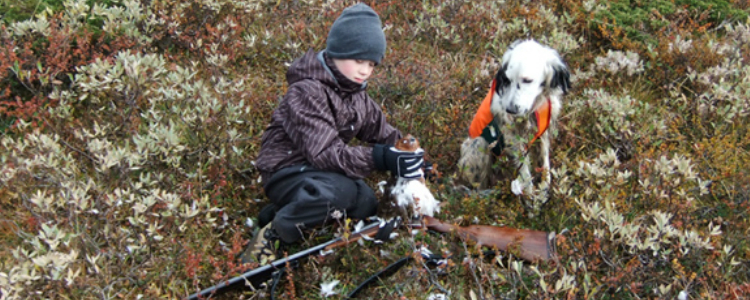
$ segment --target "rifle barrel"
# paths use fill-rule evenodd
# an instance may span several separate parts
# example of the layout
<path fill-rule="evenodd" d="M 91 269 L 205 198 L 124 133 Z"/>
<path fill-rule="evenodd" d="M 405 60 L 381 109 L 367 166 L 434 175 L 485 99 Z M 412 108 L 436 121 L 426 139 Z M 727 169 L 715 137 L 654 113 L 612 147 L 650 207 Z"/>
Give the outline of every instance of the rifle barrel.
<path fill-rule="evenodd" d="M 242 274 L 190 295 L 185 299 L 190 300 L 196 300 L 204 298 L 211 294 L 223 289 L 237 284 L 241 282 L 249 281 L 254 284 L 258 284 L 266 280 L 276 270 L 284 266 L 288 263 L 308 256 L 312 254 L 317 253 L 331 245 L 336 244 L 343 245 L 342 241 L 353 240 L 369 230 L 379 227 L 379 222 L 374 222 L 367 225 L 360 230 L 351 234 L 351 236 L 347 239 L 340 237 L 296 253 L 287 257 L 281 258 L 262 266 L 248 271 Z"/>

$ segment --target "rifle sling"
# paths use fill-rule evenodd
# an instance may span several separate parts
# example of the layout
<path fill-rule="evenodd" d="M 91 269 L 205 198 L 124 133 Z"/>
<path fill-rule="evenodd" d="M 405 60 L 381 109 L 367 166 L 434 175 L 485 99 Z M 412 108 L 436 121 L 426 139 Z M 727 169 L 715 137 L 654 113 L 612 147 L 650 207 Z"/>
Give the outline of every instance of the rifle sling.
<path fill-rule="evenodd" d="M 356 298 L 358 293 L 365 289 L 371 284 L 377 280 L 382 279 L 393 274 L 408 263 L 412 261 L 413 259 L 412 255 L 408 255 L 392 263 L 386 267 L 377 272 L 373 275 L 364 281 L 351 292 L 349 294 L 346 299 Z M 433 266 L 437 266 L 441 264 L 439 261 L 446 258 L 441 256 L 433 254 L 429 254 L 421 253 L 422 257 L 426 263 Z"/>
<path fill-rule="evenodd" d="M 284 267 L 280 269 L 275 273 L 274 272 L 272 284 L 271 286 L 270 297 L 271 300 L 275 300 L 275 296 L 276 288 L 280 280 L 284 275 L 286 272 L 286 267 Z"/>
<path fill-rule="evenodd" d="M 382 269 L 364 281 L 351 292 L 349 294 L 346 299 L 352 298 L 356 298 L 357 294 L 368 286 L 375 281 L 391 275 L 412 260 L 412 256 L 406 256 L 393 263 Z"/>

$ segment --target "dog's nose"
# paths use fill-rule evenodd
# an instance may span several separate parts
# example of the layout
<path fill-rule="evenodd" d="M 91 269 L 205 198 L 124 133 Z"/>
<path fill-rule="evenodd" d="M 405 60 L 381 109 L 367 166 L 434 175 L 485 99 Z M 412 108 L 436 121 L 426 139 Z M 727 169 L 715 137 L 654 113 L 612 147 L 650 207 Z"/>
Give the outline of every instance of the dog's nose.
<path fill-rule="evenodd" d="M 518 113 L 518 107 L 514 105 L 506 108 L 506 112 L 510 114 L 515 115 Z"/>

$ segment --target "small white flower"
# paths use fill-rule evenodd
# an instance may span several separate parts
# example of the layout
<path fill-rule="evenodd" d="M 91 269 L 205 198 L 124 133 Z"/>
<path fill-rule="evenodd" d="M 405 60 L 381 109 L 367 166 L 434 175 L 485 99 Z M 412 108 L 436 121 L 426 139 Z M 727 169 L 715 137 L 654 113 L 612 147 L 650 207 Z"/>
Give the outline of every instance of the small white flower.
<path fill-rule="evenodd" d="M 511 184 L 511 190 L 513 194 L 518 195 L 522 195 L 523 193 L 523 188 L 521 182 L 517 179 L 515 180 L 513 180 Z"/>
<path fill-rule="evenodd" d="M 331 217 L 334 219 L 338 220 L 342 218 L 343 217 L 343 213 L 339 210 L 335 210 L 331 213 Z"/>
<path fill-rule="evenodd" d="M 380 256 L 383 257 L 391 257 L 391 253 L 388 251 L 381 249 L 379 251 Z"/>
<path fill-rule="evenodd" d="M 365 240 L 370 241 L 374 241 L 374 239 L 366 235 L 362 235 L 361 238 L 362 239 L 357 240 L 357 241 L 360 246 L 364 246 L 364 242 Z M 358 232 L 362 230 L 363 227 L 364 229 L 365 224 L 361 219 L 354 227 L 354 232 Z"/>
<path fill-rule="evenodd" d="M 245 224 L 248 228 L 252 228 L 254 225 L 254 223 L 252 219 L 251 218 L 247 218 L 245 222 Z"/>
<path fill-rule="evenodd" d="M 431 294 L 430 293 L 426 299 L 427 300 L 446 300 L 448 299 L 446 295 L 441 293 L 436 293 L 438 294 L 432 293 Z"/>
<path fill-rule="evenodd" d="M 418 249 L 417 250 L 424 256 L 429 256 L 433 254 L 428 248 L 423 245 Z"/>
<path fill-rule="evenodd" d="M 684 290 L 682 291 L 678 294 L 678 300 L 686 300 L 688 299 L 688 295 L 687 291 Z"/>
<path fill-rule="evenodd" d="M 335 286 L 339 283 L 339 280 L 333 280 L 333 281 L 326 283 L 321 283 L 321 285 L 320 292 L 322 297 L 328 297 L 336 294 L 339 293 L 333 290 Z"/>
<path fill-rule="evenodd" d="M 377 184 L 377 185 L 380 193 L 383 194 L 385 193 L 384 186 L 387 185 L 387 181 L 382 181 Z"/>
<path fill-rule="evenodd" d="M 361 230 L 364 226 L 364 222 L 361 220 L 356 224 L 355 224 L 354 228 L 354 232 L 357 232 Z"/>

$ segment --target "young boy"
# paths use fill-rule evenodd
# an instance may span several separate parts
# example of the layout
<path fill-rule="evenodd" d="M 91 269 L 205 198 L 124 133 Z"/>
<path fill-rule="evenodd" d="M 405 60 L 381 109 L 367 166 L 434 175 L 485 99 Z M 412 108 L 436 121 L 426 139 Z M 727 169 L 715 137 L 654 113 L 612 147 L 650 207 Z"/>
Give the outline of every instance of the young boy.
<path fill-rule="evenodd" d="M 333 24 L 328 35 L 326 49 L 317 53 L 311 50 L 293 62 L 287 73 L 288 90 L 273 114 L 271 122 L 262 137 L 262 146 L 255 165 L 260 170 L 265 192 L 272 204 L 263 209 L 259 218 L 260 229 L 240 258 L 243 263 L 253 261 L 269 263 L 276 259 L 274 245 L 279 240 L 290 244 L 302 238 L 302 229 L 322 224 L 328 220 L 345 217 L 360 219 L 374 215 L 378 206 L 374 191 L 361 180 L 375 170 L 389 171 L 394 175 L 414 178 L 422 176 L 423 152 L 402 152 L 392 146 L 401 136 L 400 132 L 389 124 L 379 106 L 365 92 L 367 80 L 383 58 L 386 48 L 386 40 L 378 14 L 367 5 L 361 3 L 346 8 Z M 375 145 L 371 146 L 347 146 L 353 138 Z"/>

